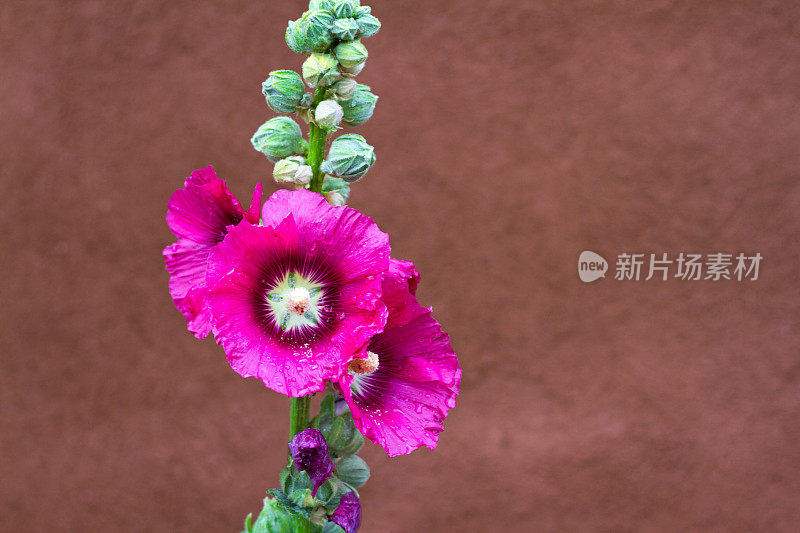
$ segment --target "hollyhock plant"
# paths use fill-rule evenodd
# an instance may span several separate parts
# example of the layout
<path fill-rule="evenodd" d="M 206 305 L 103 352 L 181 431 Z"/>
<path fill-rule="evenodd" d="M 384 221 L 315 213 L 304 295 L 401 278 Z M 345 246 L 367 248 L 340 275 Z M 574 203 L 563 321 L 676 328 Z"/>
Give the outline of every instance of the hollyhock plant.
<path fill-rule="evenodd" d="M 222 345 L 234 370 L 244 377 L 259 377 L 270 389 L 295 397 L 321 391 L 327 380 L 337 377 L 352 354 L 383 328 L 387 313 L 381 298 L 381 277 L 390 262 L 388 236 L 368 217 L 349 207 L 333 207 L 319 194 L 303 190 L 279 190 L 263 204 L 263 226 L 254 226 L 245 221 L 233 228 L 209 256 L 206 280 L 210 290 L 207 297 L 212 314 L 217 342 Z"/>
<path fill-rule="evenodd" d="M 384 447 L 390 457 L 405 454 L 423 445 L 431 449 L 436 447 L 444 418 L 455 403 L 459 391 L 461 371 L 447 335 L 433 318 L 430 310 L 421 306 L 413 295 L 419 278 L 411 263 L 394 261 L 383 282 L 383 298 L 389 309 L 389 317 L 383 332 L 372 338 L 364 353 L 356 357 L 349 363 L 348 370 L 339 381 L 339 387 L 350 408 L 356 426 L 365 436 Z"/>
<path fill-rule="evenodd" d="M 163 253 L 167 270 L 171 275 L 169 285 L 170 293 L 176 306 L 186 319 L 188 329 L 199 338 L 205 338 L 211 330 L 210 313 L 206 304 L 207 288 L 205 284 L 206 264 L 209 253 L 226 235 L 229 227 L 234 226 L 244 219 L 257 224 L 260 213 L 262 188 L 260 182 L 255 188 L 250 209 L 245 211 L 228 189 L 224 180 L 217 178 L 212 166 L 194 171 L 185 181 L 184 188 L 175 191 L 169 201 L 166 218 L 168 225 L 178 240 L 164 249 Z"/>
<path fill-rule="evenodd" d="M 291 190 L 277 190 L 261 205 L 261 184 L 256 185 L 251 206 L 245 211 L 210 167 L 193 172 L 169 200 L 166 221 L 178 240 L 163 250 L 171 294 L 191 333 L 202 339 L 212 332 L 233 370 L 245 378 L 256 377 L 267 387 L 289 397 L 289 433 L 286 465 L 280 472 L 279 487 L 268 490 L 262 509 L 254 523 L 251 514 L 245 520 L 244 533 L 356 533 L 362 520 L 359 490 L 370 478 L 370 468 L 357 454 L 367 438 L 384 448 L 390 457 L 406 454 L 420 447 L 436 448 L 445 418 L 457 399 L 462 373 L 447 334 L 415 297 L 420 278 L 412 262 L 390 259 L 389 238 L 371 218 L 348 206 L 352 185 L 362 179 L 376 163 L 375 149 L 360 135 L 350 132 L 331 139 L 340 128 L 361 125 L 372 117 L 379 97 L 355 80 L 365 67 L 368 54 L 363 41 L 379 32 L 380 22 L 360 0 L 310 0 L 308 11 L 289 23 L 285 37 L 290 49 L 306 56 L 301 73 L 275 69 L 261 86 L 268 106 L 277 112 L 291 114 L 308 125 L 307 140 L 298 121 L 288 116 L 273 117 L 258 128 L 250 143 L 274 165 L 271 172 L 277 184 Z M 316 415 L 311 417 L 311 397 L 327 388 Z"/>

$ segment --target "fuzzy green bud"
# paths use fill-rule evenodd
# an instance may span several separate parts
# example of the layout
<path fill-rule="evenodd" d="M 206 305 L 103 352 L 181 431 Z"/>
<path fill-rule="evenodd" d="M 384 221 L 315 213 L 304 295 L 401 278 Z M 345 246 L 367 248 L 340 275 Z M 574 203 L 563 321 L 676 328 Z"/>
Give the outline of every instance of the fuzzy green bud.
<path fill-rule="evenodd" d="M 331 31 L 335 18 L 329 11 L 321 10 L 309 11 L 301 20 L 305 20 L 307 27 L 307 33 L 311 48 L 317 51 L 323 51 L 331 45 L 333 38 Z"/>
<path fill-rule="evenodd" d="M 342 18 L 335 21 L 331 30 L 331 33 L 336 37 L 342 40 L 347 41 L 355 39 L 360 30 L 360 23 L 352 18 Z"/>
<path fill-rule="evenodd" d="M 365 175 L 376 159 L 373 147 L 367 143 L 363 136 L 355 134 L 346 134 L 335 139 L 332 143 L 326 160 L 321 164 L 320 169 L 324 172 L 341 178 L 350 183 L 355 182 Z"/>
<path fill-rule="evenodd" d="M 379 20 L 374 16 L 370 14 L 366 14 L 359 17 L 356 21 L 359 27 L 359 29 L 362 33 L 362 37 L 370 37 L 376 34 L 381 29 L 381 24 Z"/>
<path fill-rule="evenodd" d="M 324 10 L 328 11 L 333 10 L 334 0 L 310 0 L 309 5 L 309 11 L 320 10 Z"/>
<path fill-rule="evenodd" d="M 281 113 L 292 113 L 301 102 L 305 93 L 305 86 L 300 75 L 293 71 L 289 70 L 279 70 L 270 72 L 268 79 L 262 83 L 262 93 L 266 98 L 267 103 L 272 110 Z"/>
<path fill-rule="evenodd" d="M 365 62 L 368 56 L 367 48 L 358 40 L 354 41 L 344 42 L 339 43 L 334 49 L 334 53 L 339 63 L 346 68 L 353 68 Z"/>
<path fill-rule="evenodd" d="M 341 105 L 334 100 L 324 100 L 317 105 L 315 112 L 315 121 L 318 126 L 326 130 L 332 130 L 337 128 L 343 117 L 343 111 Z"/>
<path fill-rule="evenodd" d="M 333 13 L 337 19 L 349 18 L 353 16 L 358 5 L 359 4 L 351 0 L 336 0 L 333 7 Z"/>
<path fill-rule="evenodd" d="M 312 43 L 308 35 L 308 29 L 306 23 L 302 19 L 295 21 L 289 21 L 285 35 L 285 40 L 289 48 L 293 51 L 301 54 L 310 52 L 313 48 Z"/>
<path fill-rule="evenodd" d="M 330 85 L 339 75 L 337 68 L 337 61 L 330 54 L 314 53 L 307 58 L 302 67 L 302 75 L 308 85 L 312 87 Z"/>
<path fill-rule="evenodd" d="M 369 6 L 360 6 L 356 8 L 353 18 L 357 19 L 365 15 L 371 14 L 371 7 Z"/>
<path fill-rule="evenodd" d="M 354 94 L 358 84 L 353 78 L 344 78 L 337 81 L 332 85 L 332 89 L 334 90 L 336 98 L 342 101 L 350 99 Z"/>
<path fill-rule="evenodd" d="M 253 147 L 267 156 L 271 161 L 275 162 L 283 158 L 306 151 L 307 142 L 302 137 L 300 127 L 293 119 L 286 117 L 276 117 L 266 122 L 256 131 L 251 140 Z"/>
<path fill-rule="evenodd" d="M 378 100 L 378 96 L 372 93 L 369 86 L 357 84 L 353 96 L 349 99 L 341 102 L 343 113 L 343 123 L 350 126 L 357 126 L 363 124 L 372 116 Z"/>

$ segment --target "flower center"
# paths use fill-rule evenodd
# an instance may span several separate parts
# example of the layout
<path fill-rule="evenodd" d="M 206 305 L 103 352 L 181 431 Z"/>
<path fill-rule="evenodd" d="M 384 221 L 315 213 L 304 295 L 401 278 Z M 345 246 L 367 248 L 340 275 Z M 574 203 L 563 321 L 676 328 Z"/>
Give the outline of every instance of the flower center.
<path fill-rule="evenodd" d="M 307 311 L 311 304 L 311 299 L 309 290 L 304 287 L 296 287 L 290 290 L 286 298 L 286 306 L 288 311 L 297 315 L 302 315 Z"/>
<path fill-rule="evenodd" d="M 324 290 L 322 284 L 302 276 L 290 270 L 266 295 L 265 300 L 269 307 L 270 313 L 277 326 L 282 330 L 288 331 L 316 326 L 321 322 L 321 307 Z"/>
<path fill-rule="evenodd" d="M 379 368 L 379 358 L 376 353 L 369 351 L 367 353 L 368 357 L 364 358 L 357 358 L 352 359 L 348 366 L 348 371 L 353 375 L 364 375 L 373 373 Z"/>

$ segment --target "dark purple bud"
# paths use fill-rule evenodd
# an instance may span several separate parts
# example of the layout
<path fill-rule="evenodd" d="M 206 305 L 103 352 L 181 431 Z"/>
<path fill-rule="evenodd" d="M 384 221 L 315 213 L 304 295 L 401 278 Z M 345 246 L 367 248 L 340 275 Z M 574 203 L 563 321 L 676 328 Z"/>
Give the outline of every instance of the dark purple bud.
<path fill-rule="evenodd" d="M 334 465 L 329 456 L 327 444 L 321 432 L 317 429 L 309 428 L 294 436 L 289 445 L 290 452 L 295 465 L 298 469 L 307 473 L 313 485 L 312 496 L 315 496 L 318 489 L 330 476 L 334 469 Z"/>
<path fill-rule="evenodd" d="M 359 499 L 353 492 L 349 492 L 342 497 L 339 505 L 331 517 L 330 520 L 340 526 L 347 533 L 356 533 L 360 526 L 361 518 L 361 507 Z"/>

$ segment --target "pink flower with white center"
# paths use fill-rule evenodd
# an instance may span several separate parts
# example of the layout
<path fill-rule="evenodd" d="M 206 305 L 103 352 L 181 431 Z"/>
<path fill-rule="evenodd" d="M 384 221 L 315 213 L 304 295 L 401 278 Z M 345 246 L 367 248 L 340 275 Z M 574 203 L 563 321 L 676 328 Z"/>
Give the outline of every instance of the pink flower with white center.
<path fill-rule="evenodd" d="M 166 218 L 168 225 L 178 240 L 164 249 L 163 256 L 170 276 L 169 287 L 170 293 L 176 306 L 186 319 L 188 330 L 200 338 L 205 338 L 211 330 L 210 315 L 205 299 L 207 292 L 205 280 L 207 259 L 210 252 L 226 235 L 229 228 L 244 220 L 258 224 L 262 191 L 261 182 L 255 188 L 250 209 L 246 212 L 228 189 L 224 180 L 219 179 L 210 166 L 194 171 L 185 181 L 184 188 L 175 191 L 169 200 Z"/>
<path fill-rule="evenodd" d="M 344 371 L 352 354 L 362 349 L 371 337 L 382 330 L 388 313 L 381 299 L 382 276 L 389 266 L 389 236 L 381 231 L 372 219 L 351 208 L 331 206 L 321 195 L 301 189 L 296 191 L 278 190 L 265 202 L 262 212 L 262 227 L 243 222 L 231 230 L 209 257 L 207 274 L 208 294 L 216 340 L 222 346 L 233 369 L 244 377 L 258 377 L 272 390 L 296 397 L 322 390 L 327 380 L 335 379 Z"/>
<path fill-rule="evenodd" d="M 390 457 L 406 454 L 423 445 L 431 449 L 435 448 L 447 413 L 456 403 L 462 372 L 449 341 L 449 337 L 432 317 L 431 310 L 421 306 L 414 295 L 419 277 L 411 262 L 393 260 L 383 282 L 383 299 L 389 310 L 389 316 L 384 330 L 372 338 L 366 349 L 349 363 L 348 370 L 338 381 L 338 385 L 351 411 L 356 427 L 372 441 L 384 447 Z"/>

